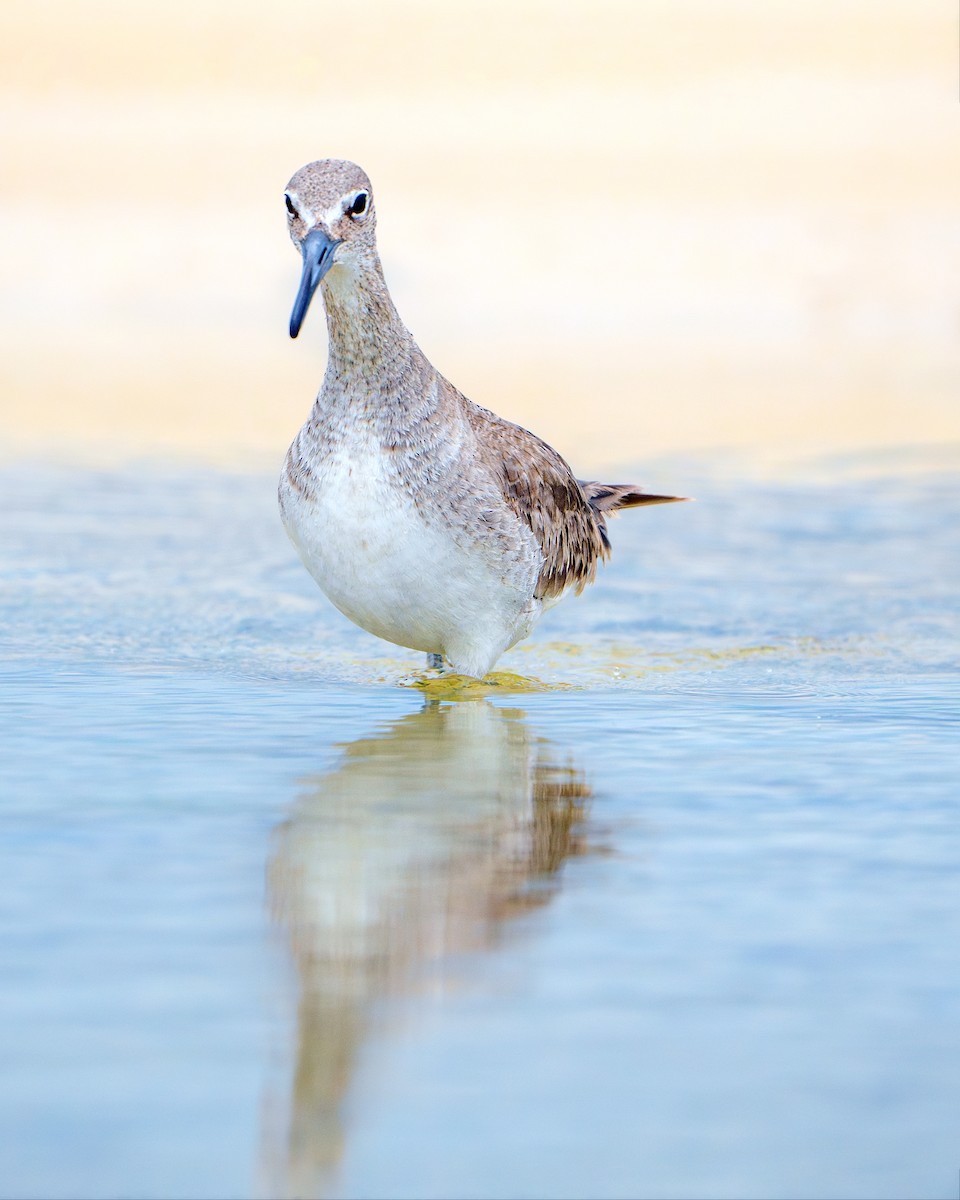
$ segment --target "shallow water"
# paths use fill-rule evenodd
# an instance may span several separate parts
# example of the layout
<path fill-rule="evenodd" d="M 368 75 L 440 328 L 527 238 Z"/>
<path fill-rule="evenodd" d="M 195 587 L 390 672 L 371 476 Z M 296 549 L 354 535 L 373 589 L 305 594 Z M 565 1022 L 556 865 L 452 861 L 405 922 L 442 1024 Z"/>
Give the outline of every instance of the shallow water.
<path fill-rule="evenodd" d="M 5 467 L 0 478 L 3 856 L 2 1195 L 954 1196 L 960 1159 L 955 1117 L 960 1099 L 960 752 L 960 498 L 953 474 L 851 460 L 790 482 L 719 478 L 690 463 L 662 464 L 654 485 L 693 491 L 699 503 L 625 515 L 613 528 L 615 559 L 593 590 L 556 608 L 488 685 L 422 685 L 421 657 L 372 640 L 329 609 L 287 545 L 275 513 L 273 479 L 153 465 L 123 472 L 51 466 Z"/>

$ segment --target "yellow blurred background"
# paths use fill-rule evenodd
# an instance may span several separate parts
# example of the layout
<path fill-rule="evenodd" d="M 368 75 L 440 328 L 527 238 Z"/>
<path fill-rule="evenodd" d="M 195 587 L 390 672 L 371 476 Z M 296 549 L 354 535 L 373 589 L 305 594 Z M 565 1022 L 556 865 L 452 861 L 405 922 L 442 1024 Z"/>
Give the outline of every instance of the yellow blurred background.
<path fill-rule="evenodd" d="M 285 332 L 300 268 L 285 231 L 282 189 L 295 168 L 316 157 L 352 157 L 373 177 L 382 257 L 398 309 L 429 356 L 470 398 L 537 430 L 585 472 L 658 454 L 743 449 L 757 455 L 960 443 L 960 119 L 956 5 L 909 0 L 455 0 L 247 3 L 237 0 L 6 0 L 0 10 L 0 103 L 5 142 L 0 167 L 0 445 L 12 452 L 109 456 L 187 454 L 229 463 L 279 461 L 319 387 L 326 348 L 321 309 L 314 308 L 297 343 Z"/>

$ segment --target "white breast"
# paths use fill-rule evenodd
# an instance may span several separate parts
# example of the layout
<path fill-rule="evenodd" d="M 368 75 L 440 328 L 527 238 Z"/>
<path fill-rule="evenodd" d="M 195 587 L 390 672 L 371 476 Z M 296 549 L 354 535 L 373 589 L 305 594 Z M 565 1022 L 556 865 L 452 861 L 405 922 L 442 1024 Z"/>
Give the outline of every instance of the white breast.
<path fill-rule="evenodd" d="M 455 530 L 429 503 L 443 504 L 443 497 L 413 497 L 400 483 L 378 442 L 354 439 L 315 465 L 310 488 L 296 489 L 285 472 L 281 481 L 280 504 L 285 526 L 307 568 L 334 606 L 362 628 L 397 645 L 444 654 L 456 669 L 482 677 L 503 651 L 528 634 L 542 606 L 532 595 L 539 567 L 539 550 L 529 530 L 518 530 L 517 537 L 529 539 L 529 553 L 522 556 L 522 564 L 499 562 L 495 546 L 485 544 L 482 530 Z"/>

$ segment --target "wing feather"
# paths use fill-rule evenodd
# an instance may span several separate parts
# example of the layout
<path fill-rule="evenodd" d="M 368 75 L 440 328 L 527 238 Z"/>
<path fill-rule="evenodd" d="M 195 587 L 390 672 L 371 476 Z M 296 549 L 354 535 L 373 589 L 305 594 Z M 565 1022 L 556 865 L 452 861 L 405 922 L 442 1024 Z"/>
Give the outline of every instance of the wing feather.
<path fill-rule="evenodd" d="M 543 561 L 535 592 L 538 599 L 555 598 L 572 585 L 578 593 L 594 578 L 598 561 L 606 557 L 609 547 L 602 516 L 592 507 L 583 489 L 566 462 L 552 447 L 525 429 L 471 403 L 468 418 L 496 476 L 508 505 L 519 519 L 531 529 L 541 549 Z"/>

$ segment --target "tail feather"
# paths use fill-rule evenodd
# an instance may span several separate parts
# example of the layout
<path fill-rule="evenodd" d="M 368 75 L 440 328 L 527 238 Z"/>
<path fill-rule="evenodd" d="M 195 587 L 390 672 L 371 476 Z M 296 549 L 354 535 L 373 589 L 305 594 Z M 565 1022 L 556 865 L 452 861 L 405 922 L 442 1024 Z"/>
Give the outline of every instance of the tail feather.
<path fill-rule="evenodd" d="M 592 481 L 578 481 L 590 506 L 598 513 L 612 513 L 621 509 L 645 505 L 661 504 L 686 501 L 690 498 L 646 493 L 636 485 L 608 484 Z"/>

